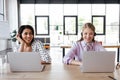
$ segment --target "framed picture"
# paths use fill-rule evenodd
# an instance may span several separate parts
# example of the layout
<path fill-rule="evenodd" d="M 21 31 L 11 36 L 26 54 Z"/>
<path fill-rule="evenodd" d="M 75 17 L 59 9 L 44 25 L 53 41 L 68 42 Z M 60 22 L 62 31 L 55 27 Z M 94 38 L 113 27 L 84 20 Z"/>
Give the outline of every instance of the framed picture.
<path fill-rule="evenodd" d="M 95 26 L 96 30 L 96 34 L 99 35 L 105 35 L 106 28 L 105 27 L 105 16 L 97 16 L 99 15 L 95 16 L 96 15 L 92 16 L 92 24 Z"/>
<path fill-rule="evenodd" d="M 77 16 L 64 16 L 64 21 L 63 19 L 64 23 L 63 21 L 64 25 L 64 28 L 63 29 L 64 35 L 77 35 L 78 31 L 77 27 L 78 28 L 77 26 L 78 24 Z"/>
<path fill-rule="evenodd" d="M 35 27 L 36 35 L 49 35 L 49 16 L 35 16 Z"/>

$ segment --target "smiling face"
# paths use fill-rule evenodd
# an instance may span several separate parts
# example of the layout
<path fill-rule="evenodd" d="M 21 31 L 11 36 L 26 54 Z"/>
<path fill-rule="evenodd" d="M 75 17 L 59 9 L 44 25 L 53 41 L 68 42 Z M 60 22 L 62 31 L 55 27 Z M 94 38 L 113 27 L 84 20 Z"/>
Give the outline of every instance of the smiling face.
<path fill-rule="evenodd" d="M 22 35 L 22 39 L 28 44 L 31 44 L 32 40 L 33 40 L 34 36 L 31 29 L 26 29 L 28 28 L 24 29 L 21 35 Z"/>
<path fill-rule="evenodd" d="M 82 33 L 83 39 L 86 43 L 89 43 L 93 41 L 94 37 L 94 31 L 88 27 L 84 29 Z"/>

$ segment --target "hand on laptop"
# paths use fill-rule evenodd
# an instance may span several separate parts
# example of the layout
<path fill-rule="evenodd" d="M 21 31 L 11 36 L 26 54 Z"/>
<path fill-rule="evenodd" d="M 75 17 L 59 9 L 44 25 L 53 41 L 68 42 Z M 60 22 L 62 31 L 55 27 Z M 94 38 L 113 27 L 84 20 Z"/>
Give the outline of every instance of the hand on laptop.
<path fill-rule="evenodd" d="M 78 65 L 78 66 L 82 65 L 82 62 L 74 60 L 73 60 L 69 63 L 71 64 Z"/>
<path fill-rule="evenodd" d="M 116 66 L 116 69 L 120 69 L 120 63 L 118 62 Z"/>
<path fill-rule="evenodd" d="M 41 61 L 41 64 L 51 64 L 45 61 Z"/>

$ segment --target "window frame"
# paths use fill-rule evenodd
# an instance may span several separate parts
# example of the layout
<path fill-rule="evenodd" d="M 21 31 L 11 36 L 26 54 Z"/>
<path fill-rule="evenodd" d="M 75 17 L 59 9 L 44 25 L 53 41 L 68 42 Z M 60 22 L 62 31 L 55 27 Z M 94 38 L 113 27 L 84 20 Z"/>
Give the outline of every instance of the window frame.
<path fill-rule="evenodd" d="M 64 35 L 77 35 L 78 34 L 78 16 L 63 16 L 64 18 L 63 18 L 63 33 L 64 33 Z M 66 31 L 66 21 L 65 20 L 66 18 L 75 18 L 75 21 L 74 20 L 75 23 L 74 26 L 75 26 L 75 32 L 71 33 L 68 32 L 68 31 Z M 67 33 L 66 33 L 67 32 Z"/>
<path fill-rule="evenodd" d="M 92 24 L 95 26 L 96 30 L 96 35 L 105 35 L 106 33 L 106 26 L 105 28 L 106 23 L 105 20 L 106 22 L 105 17 L 104 15 L 92 15 Z M 97 29 L 98 31 L 97 25 L 94 24 L 94 18 L 103 18 L 103 21 L 99 22 L 101 24 L 103 24 L 101 28 L 102 28 L 102 32 L 97 32 Z M 101 22 L 102 22 L 103 23 L 101 23 Z M 100 28 L 100 27 L 99 26 L 99 28 Z"/>
<path fill-rule="evenodd" d="M 50 34 L 49 31 L 50 33 L 49 28 L 49 16 L 35 16 L 35 29 L 36 33 L 35 31 L 36 35 L 49 35 Z M 41 18 L 46 18 L 47 28 L 47 33 L 37 33 L 40 31 L 37 31 L 38 27 L 38 23 L 37 19 L 39 18 L 43 19 Z M 43 25 L 42 23 L 41 25 Z M 40 23 L 39 24 L 40 26 Z M 44 27 L 45 27 L 45 26 L 44 25 Z"/>

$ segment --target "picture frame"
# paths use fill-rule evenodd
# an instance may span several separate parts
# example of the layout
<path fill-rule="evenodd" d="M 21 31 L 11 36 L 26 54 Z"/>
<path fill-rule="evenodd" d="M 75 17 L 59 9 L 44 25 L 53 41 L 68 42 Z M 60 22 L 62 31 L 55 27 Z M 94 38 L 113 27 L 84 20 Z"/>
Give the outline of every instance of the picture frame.
<path fill-rule="evenodd" d="M 64 21 L 63 28 L 64 35 L 77 35 L 78 33 L 78 29 L 77 24 L 78 26 L 78 20 L 77 16 L 64 16 L 64 20 L 62 21 Z"/>
<path fill-rule="evenodd" d="M 92 18 L 92 23 L 95 27 L 96 31 L 95 29 L 96 32 L 96 35 L 105 35 L 106 28 L 105 27 L 105 16 L 97 15 L 93 15 Z"/>
<path fill-rule="evenodd" d="M 36 35 L 49 35 L 49 16 L 35 16 L 35 27 Z"/>

